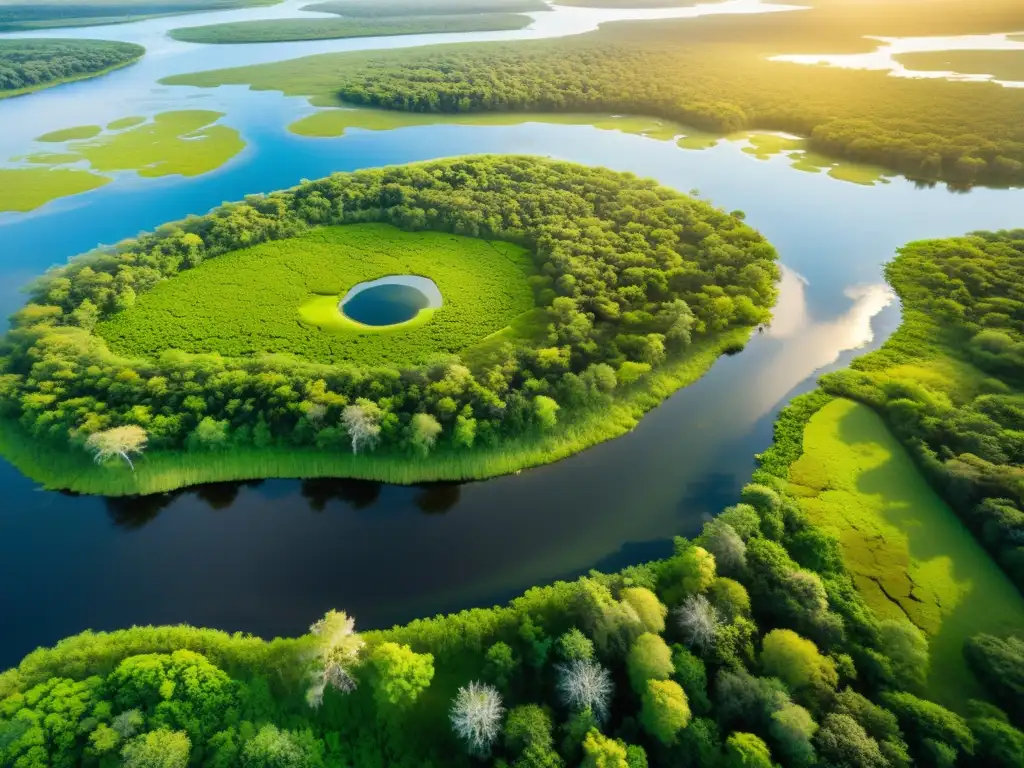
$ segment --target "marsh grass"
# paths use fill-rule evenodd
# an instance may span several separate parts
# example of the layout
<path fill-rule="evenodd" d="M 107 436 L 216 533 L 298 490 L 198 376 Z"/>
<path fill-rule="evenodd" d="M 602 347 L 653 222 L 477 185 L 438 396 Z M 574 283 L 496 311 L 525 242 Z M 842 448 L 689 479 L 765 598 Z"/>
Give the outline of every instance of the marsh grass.
<path fill-rule="evenodd" d="M 288 446 L 266 448 L 234 447 L 227 451 L 212 453 L 155 452 L 137 459 L 135 473 L 122 464 L 95 465 L 84 451 L 60 450 L 30 438 L 15 421 L 0 422 L 0 454 L 30 478 L 47 488 L 113 496 L 160 493 L 203 483 L 276 478 L 298 478 L 339 477 L 408 484 L 436 481 L 482 480 L 557 461 L 592 446 L 623 435 L 635 427 L 643 415 L 679 389 L 697 381 L 727 349 L 742 346 L 749 338 L 751 328 L 739 328 L 718 336 L 701 337 L 685 353 L 669 361 L 634 384 L 617 390 L 608 405 L 580 412 L 550 433 L 533 433 L 495 447 L 476 446 L 470 450 L 442 448 L 424 458 L 405 453 L 352 454 L 298 449 Z"/>
<path fill-rule="evenodd" d="M 97 326 L 97 331 L 119 355 L 154 357 L 168 349 L 237 356 L 281 353 L 323 363 L 351 363 L 358 366 L 413 365 L 455 354 L 506 328 L 513 320 L 534 307 L 533 294 L 527 280 L 533 269 L 531 254 L 519 246 L 435 232 L 407 232 L 383 223 L 318 228 L 298 237 L 266 243 L 224 255 L 183 272 L 140 296 L 136 304 Z M 382 277 L 404 274 L 425 276 L 435 281 L 443 298 L 442 306 L 407 323 L 371 328 L 347 320 L 337 309 L 338 302 L 353 285 Z"/>
<path fill-rule="evenodd" d="M 803 435 L 803 453 L 790 467 L 791 488 L 814 523 L 834 534 L 840 541 L 844 561 L 864 599 L 880 618 L 908 618 L 929 636 L 932 662 L 928 683 L 929 694 L 942 703 L 956 707 L 969 698 L 985 696 L 960 654 L 965 641 L 981 631 L 996 634 L 1024 630 L 1024 600 L 1005 574 L 919 472 L 916 465 L 876 413 L 868 407 L 842 398 L 827 403 L 809 419 Z M 925 369 L 927 376 L 941 376 L 941 372 Z"/>

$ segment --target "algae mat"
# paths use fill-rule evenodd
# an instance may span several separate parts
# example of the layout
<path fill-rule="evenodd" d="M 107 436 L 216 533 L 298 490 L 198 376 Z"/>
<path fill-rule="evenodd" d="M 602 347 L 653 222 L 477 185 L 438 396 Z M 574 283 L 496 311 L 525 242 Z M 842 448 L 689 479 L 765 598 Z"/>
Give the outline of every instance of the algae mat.
<path fill-rule="evenodd" d="M 929 635 L 932 662 L 928 680 L 929 694 L 938 701 L 955 707 L 969 698 L 982 698 L 983 692 L 963 661 L 962 646 L 972 636 L 983 631 L 999 634 L 1024 628 L 1024 598 L 952 511 L 932 489 L 880 417 L 867 406 L 837 398 L 812 417 L 804 432 L 804 455 L 790 467 L 790 482 L 812 520 L 839 537 L 846 565 L 867 602 L 880 618 L 907 617 Z"/>

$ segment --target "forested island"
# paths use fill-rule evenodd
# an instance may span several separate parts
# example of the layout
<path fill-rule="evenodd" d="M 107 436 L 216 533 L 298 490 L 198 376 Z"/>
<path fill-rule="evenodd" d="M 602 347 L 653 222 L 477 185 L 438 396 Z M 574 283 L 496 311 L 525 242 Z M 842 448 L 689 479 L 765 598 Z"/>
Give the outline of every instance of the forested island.
<path fill-rule="evenodd" d="M 27 39 L 0 40 L 0 98 L 22 95 L 66 83 L 98 76 L 133 63 L 144 55 L 145 49 L 137 44 L 97 40 Z"/>
<path fill-rule="evenodd" d="M 327 54 L 287 62 L 166 78 L 168 84 L 211 86 L 235 83 L 311 97 L 318 106 L 350 104 L 418 112 L 590 112 L 656 116 L 721 134 L 755 127 L 807 136 L 810 150 L 847 159 L 877 164 L 924 181 L 945 181 L 955 185 L 1024 183 L 1024 136 L 1018 116 L 1024 111 L 1024 91 L 992 84 L 892 78 L 885 73 L 784 63 L 769 60 L 777 54 L 867 52 L 879 45 L 865 36 L 932 35 L 1024 29 L 1024 9 L 1019 3 L 997 0 L 978 7 L 948 0 L 932 2 L 928 15 L 910 0 L 897 3 L 828 3 L 808 11 L 762 15 L 721 15 L 690 19 L 605 24 L 595 33 L 567 39 L 455 45 L 374 53 Z"/>
<path fill-rule="evenodd" d="M 347 18 L 283 19 L 236 22 L 196 27 L 188 27 L 171 30 L 170 36 L 179 41 L 206 44 L 225 44 L 258 43 L 383 36 L 515 30 L 526 28 L 533 20 L 527 15 L 494 13 L 439 16 L 413 16 L 409 18 Z"/>
<path fill-rule="evenodd" d="M 55 0 L 40 2 L 36 0 L 0 0 L 0 31 L 19 31 L 48 28 L 91 26 L 122 23 L 150 18 L 206 11 L 227 10 L 252 6 L 273 5 L 281 0 Z"/>
<path fill-rule="evenodd" d="M 292 190 L 247 199 L 77 259 L 37 280 L 3 343 L 0 361 L 0 406 L 7 421 L 1 451 L 19 468 L 45 485 L 110 495 L 161 491 L 205 481 L 280 476 L 352 476 L 402 482 L 491 476 L 554 460 L 631 429 L 642 414 L 676 389 L 698 378 L 722 352 L 742 348 L 753 327 L 769 319 L 778 275 L 774 249 L 736 215 L 630 175 L 531 158 L 481 157 L 336 175 Z M 308 309 L 318 295 L 339 298 L 354 282 L 401 273 L 425 275 L 447 291 L 446 302 L 425 325 L 375 329 L 371 340 L 341 323 L 323 323 L 323 307 Z M 427 254 L 427 230 L 516 244 L 533 255 L 524 263 L 515 249 L 451 248 L 450 265 Z M 350 274 L 309 251 L 321 237 L 359 251 L 373 266 Z M 418 239 L 371 233 L 363 247 L 331 225 L 365 225 L 371 221 L 423 233 Z M 251 287 L 265 280 L 286 299 L 253 304 Z M 253 335 L 243 315 L 254 312 L 257 326 L 298 330 Z"/>

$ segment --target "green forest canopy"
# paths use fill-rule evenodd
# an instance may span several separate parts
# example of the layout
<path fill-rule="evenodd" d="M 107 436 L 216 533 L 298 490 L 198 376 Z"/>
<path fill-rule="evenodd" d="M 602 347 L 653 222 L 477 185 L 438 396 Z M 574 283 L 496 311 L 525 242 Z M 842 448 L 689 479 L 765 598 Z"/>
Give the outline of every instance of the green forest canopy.
<path fill-rule="evenodd" d="M 445 16 L 419 16 L 411 18 L 379 18 L 357 19 L 343 18 L 285 19 L 246 21 L 195 27 L 188 27 L 171 30 L 170 36 L 178 41 L 208 44 L 226 44 L 255 43 L 423 34 L 513 30 L 525 28 L 533 22 L 529 16 L 516 14 L 474 14 Z"/>
<path fill-rule="evenodd" d="M 269 196 L 256 196 L 85 256 L 47 274 L 32 287 L 32 301 L 17 314 L 0 350 L 0 409 L 42 444 L 57 450 L 78 449 L 94 434 L 118 427 L 143 428 L 153 449 L 217 450 L 230 446 L 286 445 L 356 452 L 381 443 L 385 448 L 426 452 L 438 445 L 464 449 L 550 429 L 579 409 L 600 405 L 616 386 L 633 384 L 695 340 L 764 322 L 775 300 L 776 255 L 771 246 L 739 218 L 651 182 L 624 174 L 533 158 L 482 157 L 337 175 Z M 150 360 L 120 358 L 94 332 L 98 322 L 116 328 L 118 314 L 148 305 L 145 294 L 176 275 L 245 246 L 297 237 L 318 226 L 372 222 L 518 242 L 534 253 L 533 301 L 549 311 L 549 321 L 536 338 L 499 347 L 473 372 L 452 354 L 427 366 L 367 368 L 354 359 L 330 367 L 296 357 L 195 355 L 169 350 Z"/>
<path fill-rule="evenodd" d="M 127 43 L 97 40 L 29 39 L 25 40 L 9 39 L 0 41 L 0 97 L 39 89 L 64 82 L 90 77 L 135 61 L 145 53 L 143 46 Z"/>
<path fill-rule="evenodd" d="M 722 15 L 691 19 L 607 24 L 596 32 L 568 39 L 440 46 L 423 49 L 370 53 L 329 54 L 286 62 L 168 78 L 166 83 L 209 86 L 238 83 L 312 97 L 318 105 L 348 103 L 414 111 L 581 111 L 652 115 L 720 133 L 755 127 L 809 135 L 811 150 L 892 168 L 915 178 L 939 179 L 955 183 L 1024 183 L 1024 91 L 990 84 L 890 78 L 884 73 L 771 62 L 769 56 L 786 53 L 822 53 L 873 50 L 877 44 L 863 35 L 942 34 L 1024 28 L 1024 5 L 991 0 L 983 5 L 933 0 L 933 13 L 910 15 L 915 3 L 864 6 L 840 3 L 808 11 L 762 15 Z"/>
<path fill-rule="evenodd" d="M 9 31 L 121 23 L 159 16 L 164 16 L 256 6 L 277 4 L 281 0 L 52 0 L 40 2 L 36 0 L 0 0 L 0 31 Z"/>

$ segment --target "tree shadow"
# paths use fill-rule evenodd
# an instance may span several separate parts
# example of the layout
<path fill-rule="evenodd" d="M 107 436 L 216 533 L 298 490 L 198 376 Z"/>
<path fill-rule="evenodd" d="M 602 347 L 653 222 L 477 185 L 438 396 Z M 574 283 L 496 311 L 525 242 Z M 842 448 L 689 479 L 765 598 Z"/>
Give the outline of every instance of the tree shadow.
<path fill-rule="evenodd" d="M 104 501 L 108 516 L 116 527 L 129 531 L 138 530 L 157 518 L 161 512 L 169 506 L 183 494 L 181 490 L 168 493 L 144 496 L 114 497 L 106 497 Z"/>
<path fill-rule="evenodd" d="M 308 502 L 311 509 L 318 512 L 323 512 L 330 501 L 340 501 L 346 504 L 353 510 L 358 511 L 373 507 L 379 499 L 383 487 L 381 483 L 372 481 L 332 478 L 305 479 L 301 482 L 300 493 Z"/>
<path fill-rule="evenodd" d="M 419 486 L 419 492 L 413 497 L 413 502 L 422 513 L 428 515 L 442 515 L 448 512 L 458 504 L 461 498 L 462 484 L 451 482 L 438 482 Z"/>

